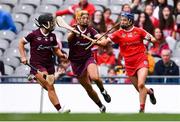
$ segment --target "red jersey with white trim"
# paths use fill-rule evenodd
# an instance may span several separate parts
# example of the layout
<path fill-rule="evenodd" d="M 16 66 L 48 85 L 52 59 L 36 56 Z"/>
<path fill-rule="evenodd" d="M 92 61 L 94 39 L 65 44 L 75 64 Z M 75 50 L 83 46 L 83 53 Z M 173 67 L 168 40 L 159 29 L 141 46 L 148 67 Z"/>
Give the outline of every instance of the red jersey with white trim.
<path fill-rule="evenodd" d="M 89 15 L 92 16 L 95 11 L 96 10 L 94 5 L 90 3 L 87 4 L 87 5 L 82 8 L 81 7 L 79 4 L 74 4 L 66 9 L 64 10 L 60 10 L 56 11 L 56 16 L 61 16 L 67 14 L 75 14 L 76 10 L 78 9 L 88 11 Z"/>
<path fill-rule="evenodd" d="M 144 44 L 143 43 L 143 39 L 146 37 L 147 33 L 146 31 L 140 28 L 135 27 L 134 26 L 131 30 L 127 31 L 123 29 L 118 29 L 120 30 L 116 31 L 109 36 L 110 39 L 115 43 L 119 44 L 120 48 L 120 49 L 122 56 L 126 57 L 140 53 L 145 52 L 146 49 Z"/>

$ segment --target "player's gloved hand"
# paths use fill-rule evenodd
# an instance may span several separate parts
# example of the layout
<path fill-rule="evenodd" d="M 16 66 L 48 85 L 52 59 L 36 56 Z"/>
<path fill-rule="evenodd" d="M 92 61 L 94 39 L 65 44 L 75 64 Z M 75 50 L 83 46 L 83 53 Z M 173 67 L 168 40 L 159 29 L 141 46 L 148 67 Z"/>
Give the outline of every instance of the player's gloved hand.
<path fill-rule="evenodd" d="M 27 58 L 25 57 L 21 57 L 21 61 L 24 65 L 25 64 L 27 63 Z"/>

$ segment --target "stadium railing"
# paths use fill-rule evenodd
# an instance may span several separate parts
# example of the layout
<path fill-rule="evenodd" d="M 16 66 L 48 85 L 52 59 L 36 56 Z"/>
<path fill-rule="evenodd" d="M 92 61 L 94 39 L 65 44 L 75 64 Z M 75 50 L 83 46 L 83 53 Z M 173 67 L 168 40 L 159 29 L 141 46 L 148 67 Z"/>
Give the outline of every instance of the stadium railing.
<path fill-rule="evenodd" d="M 147 79 L 146 84 L 176 84 L 180 85 L 180 76 L 148 76 Z M 0 83 L 37 83 L 34 81 L 28 81 L 28 78 L 25 76 L 10 76 L 2 75 L 4 76 L 0 76 Z M 61 84 L 61 83 L 63 84 L 68 83 L 66 84 L 73 83 L 68 79 L 72 79 L 73 78 L 68 76 L 64 76 L 60 78 L 54 83 Z M 127 76 L 114 76 L 112 77 L 105 76 L 101 77 L 103 79 L 103 81 L 109 78 L 114 78 L 119 80 L 120 79 L 127 79 Z M 127 84 L 129 83 L 121 82 L 117 82 L 117 84 Z M 110 84 L 108 83 L 107 83 L 105 84 Z"/>

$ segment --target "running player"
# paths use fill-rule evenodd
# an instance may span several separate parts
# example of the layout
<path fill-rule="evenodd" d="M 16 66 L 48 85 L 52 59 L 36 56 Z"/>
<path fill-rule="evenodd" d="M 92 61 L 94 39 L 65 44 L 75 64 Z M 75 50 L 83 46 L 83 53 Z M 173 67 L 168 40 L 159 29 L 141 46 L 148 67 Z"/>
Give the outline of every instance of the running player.
<path fill-rule="evenodd" d="M 149 94 L 150 98 L 152 104 L 156 104 L 156 100 L 154 94 L 154 92 L 152 88 L 148 89 L 145 86 L 146 76 L 147 78 L 148 72 L 148 60 L 147 58 L 145 45 L 143 44 L 143 40 L 145 39 L 149 41 L 154 42 L 156 41 L 155 38 L 144 30 L 140 28 L 135 27 L 134 24 L 134 15 L 129 13 L 122 13 L 121 16 L 121 21 L 120 23 L 121 29 L 120 29 L 116 31 L 106 39 L 103 39 L 95 44 L 103 46 L 107 45 L 107 43 L 112 42 L 119 44 L 121 53 L 124 58 L 125 62 L 125 66 L 127 74 L 131 81 L 134 86 L 139 93 L 140 105 L 140 111 L 138 112 L 144 112 L 145 107 L 145 103 L 147 94 Z"/>
<path fill-rule="evenodd" d="M 70 112 L 70 110 L 67 110 L 63 111 L 63 109 L 61 106 L 56 93 L 55 90 L 53 83 L 54 81 L 54 77 L 53 75 L 55 71 L 54 66 L 53 59 L 52 57 L 54 52 L 59 58 L 67 58 L 67 56 L 66 55 L 62 53 L 57 44 L 56 36 L 51 32 L 54 30 L 55 24 L 53 16 L 50 14 L 43 14 L 45 15 L 40 15 L 37 20 L 36 24 L 39 28 L 28 34 L 27 36 L 20 39 L 19 46 L 19 50 L 21 57 L 21 62 L 24 64 L 28 63 L 27 62 L 27 60 L 25 52 L 25 47 L 24 49 L 25 44 L 30 43 L 30 64 L 40 70 L 43 74 L 49 75 L 53 76 L 52 77 L 51 83 L 39 73 L 31 69 L 30 73 L 34 75 L 35 75 L 36 78 L 40 85 L 48 91 L 48 95 L 51 102 L 55 107 L 58 110 L 56 111 L 65 112 Z"/>
<path fill-rule="evenodd" d="M 100 110 L 100 112 L 104 112 L 106 111 L 106 107 L 102 104 L 96 92 L 92 87 L 91 82 L 94 81 L 97 85 L 105 100 L 105 101 L 109 103 L 111 101 L 111 97 L 107 94 L 107 92 L 104 88 L 102 81 L 99 76 L 98 69 L 95 60 L 91 51 L 91 49 L 85 50 L 85 49 L 91 42 L 88 40 L 80 36 L 82 34 L 78 35 L 72 32 L 71 31 L 68 35 L 69 51 L 69 59 L 71 63 L 72 68 L 74 73 L 77 77 L 80 83 L 85 89 L 90 98 L 99 106 Z M 77 13 L 76 15 L 77 25 L 74 26 L 74 29 L 92 38 L 96 38 L 96 37 L 100 36 L 97 32 L 96 30 L 89 26 L 89 15 L 87 11 L 82 10 L 78 12 Z"/>

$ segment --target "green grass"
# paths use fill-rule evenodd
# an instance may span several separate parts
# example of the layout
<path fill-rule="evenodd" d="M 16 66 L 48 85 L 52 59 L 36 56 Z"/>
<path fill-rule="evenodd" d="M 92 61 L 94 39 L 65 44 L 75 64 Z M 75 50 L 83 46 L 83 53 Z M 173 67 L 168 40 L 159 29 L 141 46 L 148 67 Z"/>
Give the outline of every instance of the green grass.
<path fill-rule="evenodd" d="M 80 114 L 82 113 L 74 114 L 75 113 L 67 114 L 54 114 L 56 113 L 51 114 L 47 113 L 39 114 L 7 114 L 1 113 L 0 116 L 0 121 L 180 121 L 180 114 L 151 114 L 147 113 L 143 114 L 125 114 L 121 113 L 115 114 L 111 113 L 113 114 L 107 113 L 109 114 Z"/>

